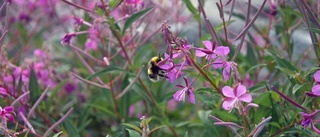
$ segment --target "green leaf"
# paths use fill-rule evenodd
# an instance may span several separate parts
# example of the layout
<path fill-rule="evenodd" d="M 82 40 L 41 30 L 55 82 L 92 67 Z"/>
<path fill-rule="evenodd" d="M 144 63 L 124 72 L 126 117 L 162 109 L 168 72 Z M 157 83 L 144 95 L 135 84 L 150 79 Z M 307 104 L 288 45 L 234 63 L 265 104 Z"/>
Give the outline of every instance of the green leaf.
<path fill-rule="evenodd" d="M 64 120 L 63 125 L 65 128 L 67 132 L 70 137 L 80 137 L 80 136 L 77 130 L 71 121 L 67 118 L 67 119 Z"/>
<path fill-rule="evenodd" d="M 234 122 L 238 121 L 238 118 L 234 115 L 231 113 L 227 113 L 229 112 L 222 110 L 224 111 L 216 110 L 214 112 L 213 110 L 213 115 L 215 115 L 215 116 L 220 118 L 221 120 L 226 121 L 234 121 Z"/>
<path fill-rule="evenodd" d="M 211 110 L 205 111 L 202 110 L 198 112 L 198 115 L 202 122 L 207 122 L 208 121 L 208 117 L 209 115 L 212 111 Z"/>
<path fill-rule="evenodd" d="M 194 91 L 195 94 L 204 94 L 208 92 L 214 93 L 212 90 L 212 89 L 209 88 L 200 88 Z M 216 92 L 215 93 L 216 93 Z"/>
<path fill-rule="evenodd" d="M 262 106 L 269 107 L 271 106 L 270 96 L 270 92 L 265 92 L 261 94 L 255 99 L 254 98 L 254 103 L 255 103 Z"/>
<path fill-rule="evenodd" d="M 150 132 L 151 133 L 159 129 L 167 126 L 168 125 L 160 125 L 162 126 L 158 126 L 152 129 Z"/>
<path fill-rule="evenodd" d="M 132 73 L 128 72 L 128 71 L 118 67 L 112 66 L 108 66 L 108 67 L 94 74 L 87 77 L 86 79 L 91 79 L 102 75 L 112 71 L 115 71 L 128 73 L 132 75 L 134 75 Z"/>
<path fill-rule="evenodd" d="M 129 129 L 125 129 L 129 132 L 129 136 L 132 137 L 141 137 L 141 136 L 137 131 Z"/>
<path fill-rule="evenodd" d="M 63 133 L 63 131 L 61 131 L 57 133 L 52 137 L 58 137 L 59 135 Z"/>
<path fill-rule="evenodd" d="M 267 51 L 270 53 L 277 64 L 279 66 L 290 70 L 296 72 L 298 71 L 296 67 L 295 67 L 288 61 L 284 59 L 279 57 L 279 55 L 277 55 L 274 51 L 270 50 Z"/>
<path fill-rule="evenodd" d="M 37 79 L 36 75 L 33 68 L 30 65 L 30 70 L 29 85 L 29 90 L 31 95 L 31 99 L 33 102 L 33 103 L 40 97 L 41 93 L 40 94 L 40 89 Z"/>
<path fill-rule="evenodd" d="M 187 7 L 192 14 L 193 14 L 194 18 L 198 21 L 200 21 L 200 15 L 198 14 L 198 10 L 194 7 L 190 0 L 184 0 L 184 2 L 185 2 Z"/>
<path fill-rule="evenodd" d="M 293 88 L 292 93 L 295 94 L 298 90 L 301 91 L 300 89 L 304 89 L 302 88 L 306 86 L 304 85 L 310 85 L 310 83 L 305 83 L 301 85 L 300 84 L 296 84 Z"/>
<path fill-rule="evenodd" d="M 310 29 L 306 29 L 311 31 L 312 31 L 312 32 L 320 34 L 320 30 L 319 29 L 311 28 Z"/>
<path fill-rule="evenodd" d="M 142 10 L 134 14 L 127 19 L 124 25 L 124 26 L 122 33 L 123 35 L 126 30 L 127 29 L 138 19 L 152 9 L 153 7 L 151 8 L 147 8 L 149 9 Z"/>
<path fill-rule="evenodd" d="M 99 105 L 91 104 L 87 105 L 90 106 L 96 109 L 100 110 L 113 117 L 115 117 L 115 115 L 113 114 L 116 114 L 112 111 L 111 111 L 108 109 Z"/>
<path fill-rule="evenodd" d="M 296 72 L 289 70 L 289 69 L 278 66 L 274 67 L 280 70 L 280 71 L 292 77 L 294 77 L 296 74 Z"/>
<path fill-rule="evenodd" d="M 253 65 L 257 64 L 257 58 L 255 54 L 254 50 L 251 45 L 247 44 L 247 51 L 246 60 L 251 64 L 249 65 Z"/>
<path fill-rule="evenodd" d="M 135 131 L 139 131 L 137 132 L 142 133 L 142 131 L 138 126 L 128 123 L 123 123 L 123 125 L 127 126 L 135 130 Z"/>
<path fill-rule="evenodd" d="M 114 9 L 120 1 L 121 0 L 110 0 L 108 6 L 109 4 L 109 9 L 110 11 Z"/>
<path fill-rule="evenodd" d="M 186 131 L 184 137 L 188 137 L 188 131 Z"/>

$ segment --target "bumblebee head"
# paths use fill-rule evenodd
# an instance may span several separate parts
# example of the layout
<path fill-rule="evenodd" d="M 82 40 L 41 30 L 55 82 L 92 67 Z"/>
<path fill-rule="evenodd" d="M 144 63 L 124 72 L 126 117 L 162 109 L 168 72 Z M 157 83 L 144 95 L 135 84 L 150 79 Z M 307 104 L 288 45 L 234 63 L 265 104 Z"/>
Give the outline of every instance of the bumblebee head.
<path fill-rule="evenodd" d="M 152 58 L 151 59 L 149 63 L 151 66 L 156 66 L 159 64 L 157 63 L 163 60 L 160 55 L 159 53 L 159 55 Z"/>

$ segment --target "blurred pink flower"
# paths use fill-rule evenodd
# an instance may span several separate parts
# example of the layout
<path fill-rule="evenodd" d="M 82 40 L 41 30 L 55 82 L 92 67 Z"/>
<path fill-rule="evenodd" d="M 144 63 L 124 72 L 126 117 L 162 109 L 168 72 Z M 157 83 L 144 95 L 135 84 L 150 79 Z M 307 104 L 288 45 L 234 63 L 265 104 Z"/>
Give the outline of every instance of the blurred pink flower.
<path fill-rule="evenodd" d="M 237 107 L 240 102 L 241 101 L 246 102 L 248 103 L 252 101 L 252 97 L 248 92 L 245 86 L 241 85 L 242 84 L 237 84 L 234 88 L 228 87 L 230 86 L 225 86 L 222 88 L 222 92 L 225 97 L 224 99 L 223 106 L 224 109 L 230 111 L 234 108 Z"/>
<path fill-rule="evenodd" d="M 14 112 L 14 107 L 13 106 L 9 106 L 2 108 L 0 105 L 0 116 L 2 120 L 2 122 L 9 120 L 10 121 L 14 121 L 14 118 L 12 114 L 16 114 Z"/>
<path fill-rule="evenodd" d="M 178 85 L 175 86 L 179 87 L 184 89 L 180 90 L 176 91 L 176 92 L 173 96 L 173 97 L 175 100 L 181 102 L 179 101 L 183 101 L 184 103 L 185 99 L 185 94 L 187 94 L 189 98 L 189 101 L 193 104 L 195 104 L 195 97 L 193 91 L 194 93 L 194 91 L 193 87 L 191 87 L 195 80 L 190 83 L 190 85 L 189 85 L 187 80 L 184 76 L 183 78 L 186 86 Z"/>
<path fill-rule="evenodd" d="M 76 36 L 76 33 L 72 32 L 74 33 L 65 34 L 63 38 L 62 39 L 61 44 L 64 46 L 68 45 L 69 44 L 70 44 L 71 39 Z"/>
<path fill-rule="evenodd" d="M 177 104 L 176 100 L 172 99 L 168 101 L 167 109 L 170 111 L 172 111 L 176 110 L 178 104 Z"/>
<path fill-rule="evenodd" d="M 98 50 L 98 46 L 97 42 L 93 40 L 90 38 L 89 37 L 85 43 L 86 51 L 90 51 L 91 50 L 97 51 Z"/>
<path fill-rule="evenodd" d="M 130 4 L 134 5 L 136 7 L 138 4 L 142 7 L 140 8 L 144 8 L 144 1 L 142 0 L 126 0 L 127 3 Z"/>
<path fill-rule="evenodd" d="M 128 116 L 131 117 L 132 117 L 134 113 L 135 107 L 136 106 L 132 105 L 129 107 L 129 112 Z"/>
<path fill-rule="evenodd" d="M 45 52 L 41 49 L 37 49 L 35 50 L 34 51 L 34 56 L 39 57 L 37 58 L 42 58 L 46 56 Z"/>
<path fill-rule="evenodd" d="M 0 95 L 4 97 L 5 97 L 9 94 L 7 94 L 7 90 L 5 89 L 6 88 L 0 87 Z"/>

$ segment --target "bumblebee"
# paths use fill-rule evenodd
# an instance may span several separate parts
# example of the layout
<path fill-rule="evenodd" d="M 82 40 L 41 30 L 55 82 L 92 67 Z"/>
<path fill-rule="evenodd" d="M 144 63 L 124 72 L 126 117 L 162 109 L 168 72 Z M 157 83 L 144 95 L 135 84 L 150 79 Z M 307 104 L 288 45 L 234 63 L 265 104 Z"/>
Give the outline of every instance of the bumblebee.
<path fill-rule="evenodd" d="M 153 82 L 155 82 L 159 81 L 159 76 L 162 77 L 167 77 L 165 71 L 158 66 L 158 62 L 162 61 L 163 60 L 160 56 L 160 53 L 159 55 L 152 58 L 151 59 L 148 64 L 148 75 L 149 79 Z"/>

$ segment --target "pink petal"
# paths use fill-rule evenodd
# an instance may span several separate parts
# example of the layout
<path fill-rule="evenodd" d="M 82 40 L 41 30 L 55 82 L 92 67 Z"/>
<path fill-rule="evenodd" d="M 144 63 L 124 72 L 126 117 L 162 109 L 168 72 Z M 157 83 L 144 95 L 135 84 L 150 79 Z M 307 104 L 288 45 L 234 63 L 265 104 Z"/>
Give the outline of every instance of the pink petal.
<path fill-rule="evenodd" d="M 170 62 L 169 64 L 164 64 L 160 66 L 161 69 L 168 70 L 172 68 L 173 67 L 173 63 Z"/>
<path fill-rule="evenodd" d="M 232 88 L 228 86 L 224 86 L 222 89 L 222 92 L 224 96 L 232 98 L 235 98 L 235 96 Z"/>
<path fill-rule="evenodd" d="M 217 69 L 218 68 L 224 67 L 223 66 L 223 61 L 219 56 L 217 59 L 216 57 L 213 63 L 213 67 Z"/>
<path fill-rule="evenodd" d="M 189 101 L 193 104 L 195 104 L 195 97 L 193 92 L 189 91 L 189 95 L 188 93 L 189 97 Z"/>
<path fill-rule="evenodd" d="M 10 121 L 14 122 L 14 119 L 12 115 L 10 114 L 5 114 L 5 117 Z"/>
<path fill-rule="evenodd" d="M 230 106 L 234 99 L 232 98 L 225 98 L 223 104 L 222 105 L 225 110 L 229 110 L 232 108 Z"/>
<path fill-rule="evenodd" d="M 312 92 L 305 92 L 306 95 L 310 97 L 318 97 L 320 95 L 317 95 Z"/>
<path fill-rule="evenodd" d="M 320 85 L 316 85 L 312 87 L 312 93 L 314 93 L 316 95 L 320 96 Z"/>
<path fill-rule="evenodd" d="M 203 52 L 200 50 L 196 49 L 195 52 L 196 52 L 196 56 L 199 57 L 203 57 L 207 55 L 207 54 Z"/>
<path fill-rule="evenodd" d="M 167 76 L 170 82 L 173 83 L 176 79 L 176 75 L 175 71 L 172 71 L 168 73 Z"/>
<path fill-rule="evenodd" d="M 237 98 L 238 97 L 246 93 L 247 91 L 246 87 L 240 84 L 237 86 L 236 93 Z"/>
<path fill-rule="evenodd" d="M 316 82 L 320 82 L 320 70 L 319 70 L 314 74 L 314 78 Z"/>
<path fill-rule="evenodd" d="M 213 46 L 212 43 L 209 41 L 203 41 L 204 46 L 209 50 L 213 51 L 213 48 L 212 50 Z"/>
<path fill-rule="evenodd" d="M 252 96 L 249 94 L 244 94 L 240 96 L 239 99 L 240 100 L 244 102 L 247 102 L 248 103 L 252 101 Z"/>
<path fill-rule="evenodd" d="M 5 96 L 7 96 L 7 90 L 4 88 L 0 87 L 0 95 Z"/>
<path fill-rule="evenodd" d="M 12 106 L 8 106 L 4 108 L 4 111 L 9 112 L 13 112 L 14 111 L 14 107 Z"/>
<path fill-rule="evenodd" d="M 224 69 L 223 71 L 223 75 L 224 81 L 228 81 L 231 70 L 231 65 L 227 65 Z"/>
<path fill-rule="evenodd" d="M 218 47 L 215 49 L 215 53 L 218 55 L 223 56 L 227 56 L 228 55 L 230 51 L 229 47 L 221 46 L 219 47 Z"/>
<path fill-rule="evenodd" d="M 185 97 L 185 91 L 183 90 L 178 90 L 173 96 L 173 98 L 177 101 L 183 101 Z"/>

